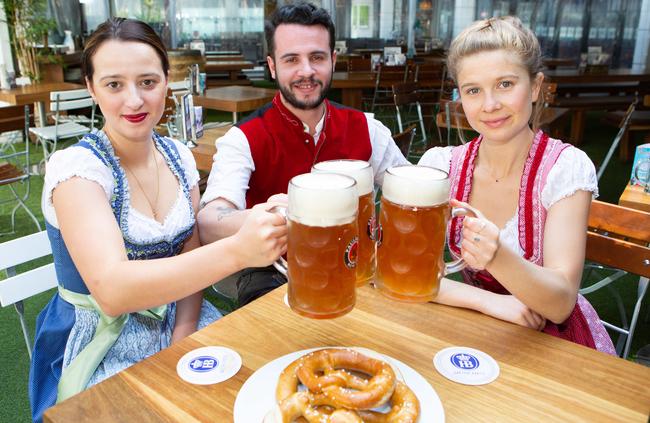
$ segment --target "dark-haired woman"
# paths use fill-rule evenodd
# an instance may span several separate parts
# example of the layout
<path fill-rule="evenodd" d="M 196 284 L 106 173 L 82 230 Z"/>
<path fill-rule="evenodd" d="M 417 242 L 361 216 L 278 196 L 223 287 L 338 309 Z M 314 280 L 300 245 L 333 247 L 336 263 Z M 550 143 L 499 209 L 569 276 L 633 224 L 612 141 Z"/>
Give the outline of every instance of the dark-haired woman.
<path fill-rule="evenodd" d="M 105 116 L 105 127 L 84 137 L 80 142 L 53 155 L 47 165 L 42 203 L 59 282 L 58 291 L 38 318 L 29 389 L 33 420 L 40 421 L 46 408 L 157 352 L 220 317 L 218 311 L 202 300 L 202 290 L 213 282 L 246 267 L 268 266 L 285 251 L 286 229 L 283 218 L 267 211 L 273 204 L 258 206 L 240 231 L 233 236 L 200 248 L 195 219 L 199 197 L 196 166 L 190 151 L 178 142 L 152 132 L 163 111 L 167 86 L 168 61 L 161 41 L 151 28 L 139 21 L 116 18 L 101 24 L 87 44 L 82 63 L 88 88 Z"/>

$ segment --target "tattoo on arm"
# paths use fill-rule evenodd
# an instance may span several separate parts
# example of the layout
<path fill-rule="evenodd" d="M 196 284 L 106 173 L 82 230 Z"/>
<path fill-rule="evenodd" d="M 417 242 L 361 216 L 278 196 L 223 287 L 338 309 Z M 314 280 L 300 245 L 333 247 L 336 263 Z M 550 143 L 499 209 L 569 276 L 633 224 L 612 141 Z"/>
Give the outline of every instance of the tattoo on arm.
<path fill-rule="evenodd" d="M 231 215 L 237 211 L 236 209 L 229 207 L 219 207 L 215 209 L 217 213 L 217 221 L 221 221 L 226 217 L 230 215 Z"/>

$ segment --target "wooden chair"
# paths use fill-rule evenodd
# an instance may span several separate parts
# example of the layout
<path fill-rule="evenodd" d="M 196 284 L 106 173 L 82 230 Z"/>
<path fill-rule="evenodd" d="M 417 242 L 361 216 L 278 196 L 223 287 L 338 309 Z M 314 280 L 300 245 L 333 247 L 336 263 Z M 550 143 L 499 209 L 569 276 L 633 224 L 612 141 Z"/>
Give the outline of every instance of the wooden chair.
<path fill-rule="evenodd" d="M 19 152 L 14 145 L 0 153 L 0 187 L 7 187 L 11 195 L 0 201 L 0 205 L 4 204 L 15 203 L 11 215 L 11 231 L 0 235 L 10 234 L 15 232 L 16 212 L 22 207 L 35 224 L 40 232 L 40 223 L 26 203 L 30 193 L 30 159 L 29 154 L 30 148 L 29 127 L 33 120 L 30 113 L 30 106 L 13 106 L 2 108 L 2 116 L 0 120 L 0 132 L 17 131 L 21 133 L 24 146 Z"/>
<path fill-rule="evenodd" d="M 557 95 L 557 84 L 544 82 L 541 87 L 541 91 L 544 107 L 537 119 L 536 125 L 555 138 L 563 138 L 562 133 L 562 129 L 563 123 L 569 118 L 570 109 L 566 108 L 558 107 L 553 106 Z"/>
<path fill-rule="evenodd" d="M 616 111 L 608 112 L 604 115 L 603 120 L 606 124 L 622 128 L 627 119 L 627 124 L 622 134 L 620 141 L 619 156 L 620 160 L 626 161 L 632 158 L 634 149 L 634 145 L 630 146 L 630 134 L 636 132 L 650 132 L 650 111 L 647 107 L 635 100 L 637 106 L 628 119 L 627 112 L 621 111 Z"/>
<path fill-rule="evenodd" d="M 614 273 L 602 280 L 580 290 L 580 294 L 587 295 L 606 286 L 613 294 L 617 301 L 622 323 L 620 327 L 604 321 L 606 327 L 620 334 L 617 343 L 617 353 L 624 358 L 628 356 L 642 301 L 647 291 L 650 274 L 650 213 L 640 211 L 598 201 L 592 201 L 589 217 L 586 251 L 586 259 L 594 263 L 588 265 L 590 272 L 594 267 Z M 640 276 L 637 299 L 628 325 L 627 316 L 619 294 L 609 285 L 627 273 L 632 273 Z"/>
<path fill-rule="evenodd" d="M 376 107 L 385 107 L 394 105 L 393 100 L 392 85 L 401 82 L 406 82 L 408 75 L 408 68 L 406 65 L 392 66 L 381 65 L 376 75 L 375 84 L 371 106 L 371 112 L 375 113 Z"/>
<path fill-rule="evenodd" d="M 447 145 L 451 145 L 451 130 L 455 128 L 460 143 L 465 143 L 466 139 L 463 135 L 461 131 L 474 131 L 467 120 L 463 111 L 462 104 L 458 101 L 443 100 L 441 103 L 441 111 L 436 114 L 436 125 L 440 128 L 445 128 L 447 132 Z"/>
<path fill-rule="evenodd" d="M 411 148 L 416 132 L 416 125 L 412 124 L 403 131 L 392 136 L 396 144 L 404 156 L 407 160 L 411 152 Z"/>
<path fill-rule="evenodd" d="M 427 139 L 427 133 L 420 101 L 421 97 L 418 84 L 414 82 L 400 82 L 392 85 L 392 90 L 398 128 L 400 132 L 404 131 L 404 127 L 409 124 L 418 123 L 420 127 L 422 143 L 426 143 Z M 415 107 L 417 114 L 417 119 L 409 119 L 405 117 L 409 110 Z"/>
<path fill-rule="evenodd" d="M 29 356 L 31 359 L 31 338 L 24 317 L 24 309 L 23 300 L 57 286 L 57 279 L 53 262 L 22 273 L 17 274 L 16 266 L 51 254 L 51 249 L 46 230 L 0 244 L 0 270 L 5 270 L 8 278 L 0 282 L 0 306 L 5 307 L 13 304 L 19 316 L 20 322 Z"/>

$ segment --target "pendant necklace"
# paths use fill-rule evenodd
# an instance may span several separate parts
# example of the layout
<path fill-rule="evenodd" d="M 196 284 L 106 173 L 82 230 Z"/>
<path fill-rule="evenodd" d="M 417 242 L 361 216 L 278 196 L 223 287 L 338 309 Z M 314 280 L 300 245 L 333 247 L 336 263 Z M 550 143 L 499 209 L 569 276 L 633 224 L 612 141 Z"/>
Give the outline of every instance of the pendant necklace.
<path fill-rule="evenodd" d="M 155 205 L 157 205 L 159 196 L 159 187 L 160 183 L 159 178 L 159 169 L 157 161 L 155 157 L 155 145 L 152 151 L 152 157 L 154 161 L 156 168 L 156 191 L 154 201 L 152 202 L 144 189 L 137 176 L 125 163 L 122 163 L 124 167 L 134 178 L 139 188 L 145 197 L 151 209 L 154 220 L 158 220 L 158 218 Z"/>

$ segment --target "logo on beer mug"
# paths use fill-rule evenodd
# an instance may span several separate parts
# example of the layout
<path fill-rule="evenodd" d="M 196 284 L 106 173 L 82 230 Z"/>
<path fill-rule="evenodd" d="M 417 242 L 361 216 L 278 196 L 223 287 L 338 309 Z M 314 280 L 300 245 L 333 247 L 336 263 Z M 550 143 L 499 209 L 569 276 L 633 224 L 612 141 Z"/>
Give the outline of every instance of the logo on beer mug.
<path fill-rule="evenodd" d="M 358 226 L 359 234 L 358 245 L 355 256 L 357 283 L 358 287 L 364 285 L 374 278 L 376 265 L 376 222 L 374 196 L 374 174 L 371 166 L 367 161 L 344 159 L 340 160 L 330 160 L 317 163 L 312 167 L 312 173 L 330 173 L 348 176 L 356 180 L 357 185 L 358 203 Z"/>
<path fill-rule="evenodd" d="M 346 249 L 344 258 L 346 266 L 351 269 L 356 267 L 358 255 L 358 248 L 359 246 L 358 237 L 354 237 L 349 243 Z"/>

